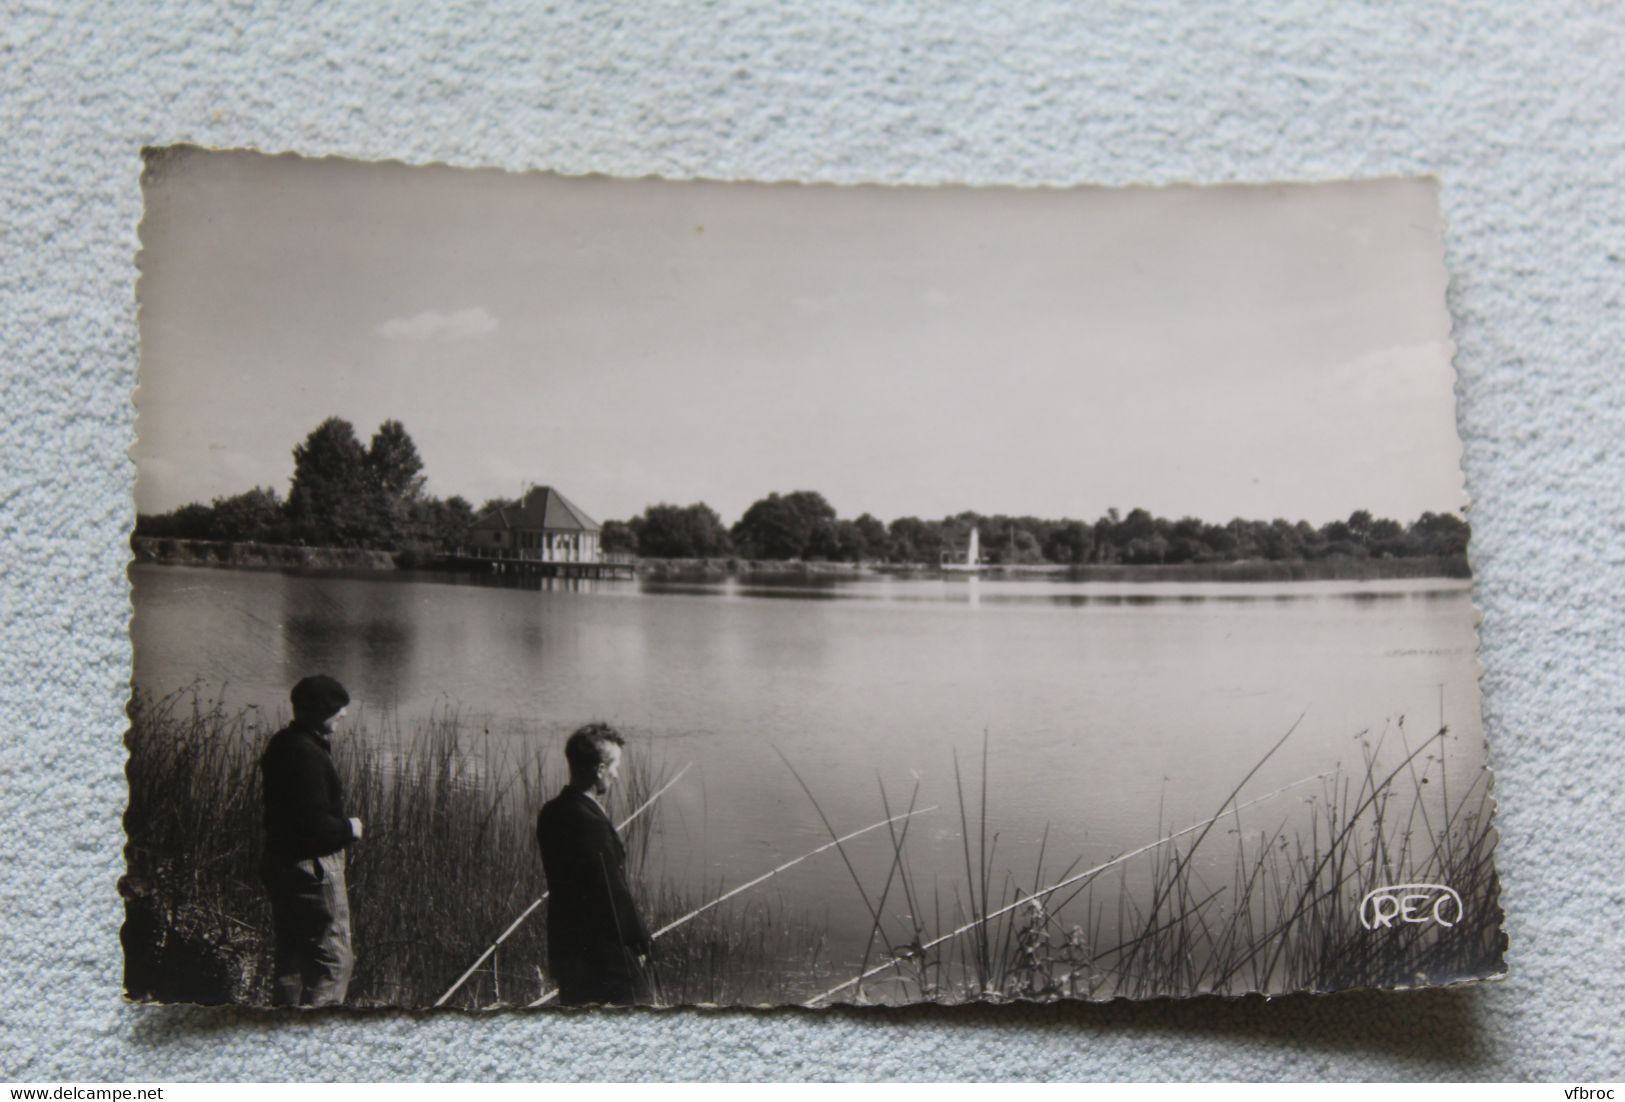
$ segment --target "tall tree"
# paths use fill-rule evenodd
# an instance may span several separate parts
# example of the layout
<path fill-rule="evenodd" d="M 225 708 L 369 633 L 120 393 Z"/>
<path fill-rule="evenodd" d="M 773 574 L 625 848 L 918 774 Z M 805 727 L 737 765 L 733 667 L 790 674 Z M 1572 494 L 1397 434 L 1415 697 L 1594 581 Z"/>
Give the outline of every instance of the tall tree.
<path fill-rule="evenodd" d="M 946 542 L 944 533 L 940 524 L 911 516 L 894 519 L 888 528 L 888 536 L 893 560 L 899 562 L 937 564 Z"/>
<path fill-rule="evenodd" d="M 258 487 L 252 490 L 227 498 L 216 498 L 212 504 L 212 538 L 233 541 L 279 542 L 282 537 L 285 526 L 283 503 L 272 488 Z"/>
<path fill-rule="evenodd" d="M 1454 514 L 1425 512 L 1410 528 L 1408 535 L 1413 554 L 1433 556 L 1450 556 L 1466 554 L 1470 531 L 1466 522 Z"/>
<path fill-rule="evenodd" d="M 1073 520 L 1064 522 L 1052 530 L 1043 548 L 1044 555 L 1051 562 L 1075 565 L 1089 562 L 1094 549 L 1094 528 L 1085 522 Z"/>
<path fill-rule="evenodd" d="M 1207 557 L 1208 547 L 1204 540 L 1208 527 L 1198 518 L 1187 516 L 1166 527 L 1167 546 L 1163 561 L 1169 563 L 1182 563 L 1199 561 Z"/>
<path fill-rule="evenodd" d="M 414 442 L 400 421 L 391 419 L 383 422 L 372 437 L 367 454 L 367 466 L 384 492 L 405 502 L 415 501 L 421 494 L 426 481 L 423 473 L 424 465 Z"/>
<path fill-rule="evenodd" d="M 653 558 L 708 558 L 727 554 L 729 548 L 728 533 L 719 516 L 703 502 L 684 507 L 668 504 L 660 504 L 648 507 L 642 516 L 630 523 L 636 537 L 636 548 L 640 555 Z"/>
<path fill-rule="evenodd" d="M 332 416 L 317 426 L 293 452 L 295 467 L 288 500 L 288 516 L 297 536 L 310 544 L 353 546 L 365 544 L 372 537 L 372 484 L 365 451 L 349 422 Z"/>
<path fill-rule="evenodd" d="M 1095 522 L 1095 544 L 1094 561 L 1102 563 L 1117 563 L 1121 558 L 1123 541 L 1119 537 L 1118 528 L 1123 523 L 1119 509 L 1113 506 Z"/>
<path fill-rule="evenodd" d="M 866 512 L 862 514 L 853 522 L 854 538 L 860 549 L 859 559 L 876 559 L 885 560 L 891 558 L 892 550 L 886 526 L 874 516 Z"/>
<path fill-rule="evenodd" d="M 832 529 L 838 515 L 822 495 L 811 491 L 797 491 L 782 496 L 774 492 L 752 504 L 732 530 L 733 543 L 738 552 L 747 557 L 774 560 L 804 558 L 815 552 L 826 553 L 829 548 L 839 548 Z M 819 544 L 814 546 L 814 535 L 819 535 Z"/>
<path fill-rule="evenodd" d="M 637 533 L 633 523 L 619 520 L 605 520 L 602 525 L 600 535 L 600 547 L 606 554 L 638 554 L 638 542 Z"/>
<path fill-rule="evenodd" d="M 1405 528 L 1392 519 L 1382 518 L 1373 521 L 1366 536 L 1367 543 L 1373 557 L 1395 557 L 1405 554 Z"/>
<path fill-rule="evenodd" d="M 192 503 L 163 514 L 138 514 L 135 532 L 136 536 L 179 539 L 214 539 L 214 513 L 211 507 L 197 503 Z"/>
<path fill-rule="evenodd" d="M 424 541 L 441 551 L 450 551 L 462 546 L 465 541 L 467 529 L 474 519 L 473 509 L 466 499 L 454 494 L 445 500 L 429 497 L 421 497 L 411 507 L 410 527 L 416 539 Z"/>
<path fill-rule="evenodd" d="M 413 440 L 399 420 L 385 420 L 373 436 L 366 455 L 366 465 L 370 480 L 369 497 L 371 537 L 375 540 L 392 546 L 423 534 L 413 531 L 415 508 L 421 499 L 424 485 L 423 463 Z"/>

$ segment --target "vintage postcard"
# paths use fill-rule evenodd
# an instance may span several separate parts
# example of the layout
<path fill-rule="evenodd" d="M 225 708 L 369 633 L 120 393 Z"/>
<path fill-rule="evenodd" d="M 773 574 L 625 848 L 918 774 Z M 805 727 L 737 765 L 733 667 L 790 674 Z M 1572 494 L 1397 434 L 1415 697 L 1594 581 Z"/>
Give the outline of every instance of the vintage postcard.
<path fill-rule="evenodd" d="M 1500 975 L 1504 964 L 1436 184 L 1409 178 L 1299 185 L 1050 190 L 766 185 L 505 173 L 174 148 L 147 151 L 139 265 L 140 343 L 124 954 L 129 998 L 257 1005 L 451 1007 L 888 1004 L 1276 993 L 1449 984 Z"/>

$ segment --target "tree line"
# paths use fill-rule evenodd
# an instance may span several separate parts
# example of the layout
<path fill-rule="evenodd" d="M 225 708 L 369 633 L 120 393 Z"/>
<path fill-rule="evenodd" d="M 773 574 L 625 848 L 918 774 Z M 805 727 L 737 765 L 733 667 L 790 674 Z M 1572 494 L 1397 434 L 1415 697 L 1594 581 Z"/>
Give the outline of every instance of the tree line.
<path fill-rule="evenodd" d="M 982 561 L 997 565 L 1182 564 L 1248 560 L 1303 561 L 1331 558 L 1451 557 L 1466 554 L 1469 525 L 1455 514 L 1427 512 L 1407 525 L 1357 509 L 1347 519 L 1314 526 L 1305 521 L 1236 519 L 1223 523 L 1158 517 L 1139 507 L 1123 515 L 1114 507 L 1094 521 L 964 512 L 937 520 L 903 516 L 886 524 L 869 513 L 843 519 L 821 493 L 803 490 L 760 498 L 730 527 L 706 503 L 649 505 L 638 517 L 604 522 L 600 541 L 604 551 L 658 559 L 728 558 L 929 564 L 963 558 L 973 529 L 979 534 Z M 348 421 L 331 416 L 293 449 L 294 472 L 286 498 L 268 486 L 159 514 L 138 516 L 136 534 L 144 536 L 391 550 L 429 555 L 453 551 L 466 543 L 466 529 L 479 516 L 516 500 L 492 497 L 477 510 L 460 495 L 442 499 L 426 494 L 422 459 L 401 422 L 385 420 L 365 445 Z"/>
<path fill-rule="evenodd" d="M 293 451 L 294 473 L 285 499 L 272 487 L 257 487 L 242 494 L 214 499 L 210 504 L 189 504 L 164 514 L 138 515 L 135 535 L 142 536 L 333 547 L 433 552 L 457 546 L 476 514 L 469 502 L 457 495 L 442 500 L 426 494 L 422 459 L 413 440 L 399 421 L 386 419 L 365 445 L 349 422 L 333 416 L 319 424 Z"/>
<path fill-rule="evenodd" d="M 972 529 L 978 533 L 982 562 L 997 565 L 1081 565 L 1098 564 L 1162 565 L 1250 560 L 1303 561 L 1331 558 L 1451 557 L 1465 554 L 1470 528 L 1458 515 L 1428 512 L 1407 525 L 1358 509 L 1347 518 L 1316 527 L 1305 521 L 1234 519 L 1221 525 L 1190 517 L 1173 520 L 1136 508 L 1125 515 L 1113 507 L 1095 521 L 963 512 L 940 520 L 904 517 L 885 523 L 868 513 L 843 519 L 820 493 L 799 491 L 758 499 L 730 529 L 706 504 L 651 506 L 635 519 L 606 522 L 601 539 L 605 550 L 656 558 L 719 558 L 932 564 L 965 557 Z"/>

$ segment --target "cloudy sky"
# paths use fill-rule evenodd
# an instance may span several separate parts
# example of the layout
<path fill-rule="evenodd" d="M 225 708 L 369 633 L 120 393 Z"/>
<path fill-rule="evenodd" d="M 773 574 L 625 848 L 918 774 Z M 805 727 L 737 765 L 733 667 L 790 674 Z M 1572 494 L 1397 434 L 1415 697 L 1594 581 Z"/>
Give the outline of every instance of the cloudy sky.
<path fill-rule="evenodd" d="M 1094 190 L 842 188 L 607 180 L 181 150 L 148 166 L 143 234 L 137 507 L 153 512 L 265 485 L 286 491 L 295 444 L 330 414 L 351 420 L 364 440 L 386 418 L 402 420 L 422 451 L 431 493 L 481 499 L 551 482 L 598 519 L 628 517 L 654 502 L 707 502 L 729 522 L 768 491 L 820 490 L 843 516 L 942 516 L 963 510 L 1093 518 L 1112 505 L 1174 516 L 1334 519 L 1360 507 L 1401 519 L 1462 506 L 1436 196 L 1431 183 L 1390 181 L 1308 186 Z"/>

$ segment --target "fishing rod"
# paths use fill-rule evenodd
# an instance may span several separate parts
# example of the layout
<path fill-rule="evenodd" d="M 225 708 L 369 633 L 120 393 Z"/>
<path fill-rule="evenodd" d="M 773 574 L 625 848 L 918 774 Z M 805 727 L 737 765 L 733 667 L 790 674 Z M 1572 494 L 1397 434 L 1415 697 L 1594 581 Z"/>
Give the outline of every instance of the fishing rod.
<path fill-rule="evenodd" d="M 1045 889 L 1027 896 L 967 923 L 920 946 L 918 951 L 922 953 L 990 921 L 1052 894 L 1062 888 L 1097 875 L 1108 868 L 1205 828 L 1229 815 L 1279 795 L 1291 789 L 1324 777 L 1325 772 L 1292 783 L 1241 804 L 1226 808 L 1219 813 L 1084 871 L 1063 879 Z M 887 961 L 861 973 L 857 976 L 825 991 L 802 1004 L 812 1008 L 830 997 L 894 966 L 894 961 Z"/>
<path fill-rule="evenodd" d="M 937 809 L 937 804 L 903 813 L 870 825 L 822 845 L 808 853 L 785 863 L 754 879 L 734 888 L 690 913 L 666 925 L 652 935 L 651 939 L 659 937 L 681 926 L 702 913 L 784 871 L 839 844 L 892 823 Z"/>
<path fill-rule="evenodd" d="M 548 898 L 549 892 L 544 891 L 490 944 L 474 963 L 470 965 L 433 1005 L 437 1008 L 443 1006 L 478 969 L 494 954 L 501 944 L 517 930 L 540 906 Z M 684 765 L 677 773 L 623 820 L 616 829 L 624 830 L 684 776 L 691 767 L 690 763 Z"/>

